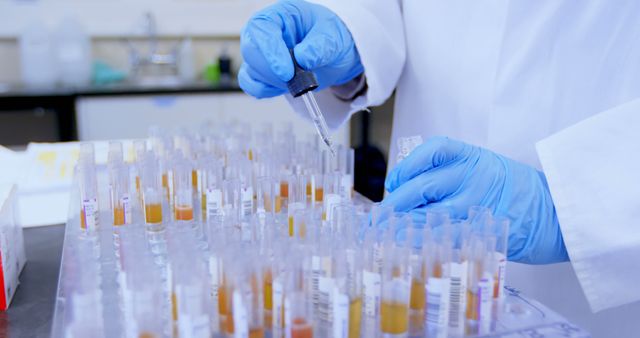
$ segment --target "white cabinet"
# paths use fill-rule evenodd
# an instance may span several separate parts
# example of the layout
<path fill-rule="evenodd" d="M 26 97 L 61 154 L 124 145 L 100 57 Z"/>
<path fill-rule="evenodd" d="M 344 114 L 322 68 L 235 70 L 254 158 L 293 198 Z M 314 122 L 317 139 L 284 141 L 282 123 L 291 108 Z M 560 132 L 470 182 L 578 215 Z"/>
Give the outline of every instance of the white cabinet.
<path fill-rule="evenodd" d="M 296 114 L 283 97 L 258 100 L 242 93 L 209 93 L 202 94 L 154 95 L 130 96 L 100 96 L 82 97 L 77 100 L 76 105 L 78 136 L 80 141 L 139 138 L 146 137 L 149 126 L 156 125 L 171 130 L 179 127 L 196 128 L 206 122 L 230 121 L 235 120 L 249 123 L 257 129 L 263 122 L 272 121 L 277 131 L 279 125 L 291 122 L 298 138 L 303 138 L 316 132 L 310 121 Z M 348 123 L 333 134 L 336 143 L 347 145 L 349 140 Z"/>

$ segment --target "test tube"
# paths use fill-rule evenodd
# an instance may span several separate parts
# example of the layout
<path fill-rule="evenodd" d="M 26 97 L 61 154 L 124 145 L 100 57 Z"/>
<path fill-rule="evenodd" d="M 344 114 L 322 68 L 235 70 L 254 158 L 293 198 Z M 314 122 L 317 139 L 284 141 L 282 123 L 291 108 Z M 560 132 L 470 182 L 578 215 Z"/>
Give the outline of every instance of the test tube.
<path fill-rule="evenodd" d="M 135 185 L 136 192 L 138 196 L 138 200 L 142 201 L 141 179 L 141 175 L 143 168 L 143 164 L 146 151 L 146 140 L 134 140 L 133 143 L 135 155 L 134 177 Z"/>
<path fill-rule="evenodd" d="M 447 337 L 448 333 L 450 294 L 449 290 L 451 285 L 450 274 L 451 269 L 450 265 L 452 253 L 451 225 L 448 217 L 448 213 L 435 211 L 427 214 L 427 225 L 423 239 L 423 254 L 425 259 L 426 275 L 426 311 L 425 315 L 426 323 L 426 332 L 428 337 Z"/>
<path fill-rule="evenodd" d="M 337 251 L 337 254 L 334 260 L 334 281 L 335 285 L 332 297 L 333 325 L 333 338 L 356 338 L 360 337 L 362 321 L 362 259 L 360 251 L 355 249 L 352 245 L 349 240 L 345 240 L 342 245 L 343 247 Z"/>
<path fill-rule="evenodd" d="M 149 229 L 154 231 L 159 230 L 162 224 L 163 218 L 161 179 L 158 169 L 158 162 L 151 153 L 146 153 L 143 162 L 141 176 L 142 192 L 144 209 L 145 223 Z"/>
<path fill-rule="evenodd" d="M 129 189 L 129 169 L 127 165 L 122 162 L 112 164 L 109 169 L 110 183 L 110 197 L 112 212 L 112 224 L 115 226 L 119 226 L 132 223 L 132 210 Z"/>
<path fill-rule="evenodd" d="M 247 259 L 241 264 L 235 267 L 233 277 L 234 288 L 232 296 L 232 306 L 234 333 L 237 337 L 264 338 L 264 326 L 262 280 L 261 269 L 257 263 L 259 260 L 254 256 Z"/>
<path fill-rule="evenodd" d="M 80 226 L 82 230 L 90 232 L 96 231 L 99 227 L 99 216 L 98 193 L 96 170 L 95 165 L 93 144 L 89 143 L 85 143 L 81 145 L 80 156 L 76 170 L 76 173 L 79 177 L 78 181 L 80 186 L 81 207 L 80 208 Z"/>
<path fill-rule="evenodd" d="M 323 200 L 323 220 L 331 222 L 333 215 L 333 211 L 336 206 L 341 203 L 342 199 L 340 193 L 340 174 L 337 172 L 327 173 L 324 177 Z"/>
<path fill-rule="evenodd" d="M 200 184 L 201 186 L 201 203 L 202 221 L 206 222 L 213 217 L 219 216 L 222 212 L 223 167 L 221 162 L 214 159 L 204 160 L 201 168 L 202 172 Z"/>
<path fill-rule="evenodd" d="M 407 336 L 409 327 L 409 316 L 411 283 L 409 267 L 410 249 L 406 240 L 401 240 L 396 243 L 392 240 L 386 240 L 384 249 L 385 257 L 383 266 L 382 281 L 382 289 L 380 311 L 380 326 L 383 337 L 388 337 Z M 390 229 L 387 233 L 387 237 L 395 237 L 399 230 L 408 228 L 412 226 L 411 218 L 406 214 L 395 213 L 389 220 Z"/>
<path fill-rule="evenodd" d="M 493 217 L 491 225 L 492 225 L 492 233 L 496 238 L 496 245 L 494 253 L 495 268 L 494 275 L 494 288 L 493 295 L 494 299 L 500 300 L 504 298 L 504 284 L 506 276 L 506 270 L 508 242 L 510 220 L 505 217 Z"/>
<path fill-rule="evenodd" d="M 194 217 L 194 211 L 193 192 L 191 168 L 187 163 L 180 163 L 175 166 L 174 175 L 175 196 L 174 201 L 174 219 L 177 221 L 193 221 Z"/>
<path fill-rule="evenodd" d="M 473 233 L 470 240 L 470 257 L 469 272 L 467 290 L 467 304 L 466 313 L 467 325 L 466 334 L 475 334 L 487 332 L 489 327 L 492 316 L 493 290 L 493 276 L 490 261 L 491 256 L 487 255 L 487 249 L 488 245 L 486 239 L 481 234 Z"/>
<path fill-rule="evenodd" d="M 302 175 L 298 176 L 290 175 L 288 179 L 289 199 L 288 207 L 287 212 L 288 218 L 289 236 L 293 237 L 296 232 L 295 225 L 295 221 L 294 216 L 297 210 L 303 210 L 306 206 L 306 177 Z"/>
<path fill-rule="evenodd" d="M 345 200 L 351 200 L 353 196 L 354 188 L 354 177 L 355 153 L 353 148 L 340 148 L 341 157 L 340 170 L 341 175 L 340 182 L 340 192 L 341 197 Z"/>

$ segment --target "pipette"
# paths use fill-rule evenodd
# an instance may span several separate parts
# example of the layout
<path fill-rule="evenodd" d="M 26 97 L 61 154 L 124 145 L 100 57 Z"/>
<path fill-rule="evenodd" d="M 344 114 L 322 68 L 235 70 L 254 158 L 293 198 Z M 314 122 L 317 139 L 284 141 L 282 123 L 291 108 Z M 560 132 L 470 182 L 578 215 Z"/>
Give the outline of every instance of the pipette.
<path fill-rule="evenodd" d="M 289 91 L 293 97 L 299 97 L 301 96 L 318 133 L 322 140 L 328 148 L 334 158 L 336 154 L 325 119 L 316 101 L 312 91 L 318 87 L 317 79 L 311 71 L 304 70 L 297 62 L 294 55 L 293 49 L 290 49 L 290 52 L 294 66 L 294 76 L 287 84 Z"/>

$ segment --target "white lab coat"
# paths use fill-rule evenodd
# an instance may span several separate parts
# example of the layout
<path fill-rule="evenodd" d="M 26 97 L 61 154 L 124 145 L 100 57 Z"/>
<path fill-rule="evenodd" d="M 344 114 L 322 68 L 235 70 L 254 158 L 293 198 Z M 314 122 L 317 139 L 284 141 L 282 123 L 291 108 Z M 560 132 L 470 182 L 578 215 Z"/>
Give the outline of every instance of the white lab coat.
<path fill-rule="evenodd" d="M 352 33 L 365 70 L 369 91 L 350 102 L 340 101 L 327 89 L 317 95 L 331 126 L 339 126 L 352 112 L 384 102 L 396 88 L 390 162 L 396 158 L 396 139 L 400 137 L 444 135 L 484 147 L 544 170 L 548 179 L 565 241 L 572 262 L 547 266 L 510 265 L 508 281 L 598 336 L 617 337 L 637 335 L 634 320 L 640 319 L 640 189 L 640 101 L 640 95 L 640 0 L 610 1 L 406 0 L 316 0 L 338 14 Z M 588 310 L 599 311 L 633 302 L 637 303 L 594 314 Z M 304 114 L 296 102 L 294 108 Z"/>

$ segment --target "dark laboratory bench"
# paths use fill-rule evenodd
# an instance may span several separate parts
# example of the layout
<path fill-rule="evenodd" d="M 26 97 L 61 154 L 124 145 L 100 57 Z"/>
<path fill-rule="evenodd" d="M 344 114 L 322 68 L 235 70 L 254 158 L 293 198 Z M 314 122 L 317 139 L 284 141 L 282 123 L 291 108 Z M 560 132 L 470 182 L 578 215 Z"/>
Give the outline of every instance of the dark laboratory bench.
<path fill-rule="evenodd" d="M 0 313 L 0 338 L 8 337 L 12 338 L 31 337 L 49 337 L 53 318 L 55 301 L 64 235 L 64 225 L 56 225 L 23 229 L 27 262 L 19 278 L 20 283 L 8 310 Z"/>
<path fill-rule="evenodd" d="M 29 111 L 41 111 L 54 112 L 56 120 L 58 139 L 53 141 L 77 141 L 76 106 L 76 99 L 83 97 L 127 96 L 144 95 L 168 95 L 191 94 L 208 94 L 240 92 L 241 90 L 236 82 L 214 85 L 204 82 L 194 82 L 175 85 L 163 85 L 159 86 L 139 85 L 128 83 L 123 83 L 101 86 L 92 86 L 77 88 L 58 87 L 43 89 L 34 89 L 17 86 L 0 86 L 0 115 L 4 112 Z"/>

